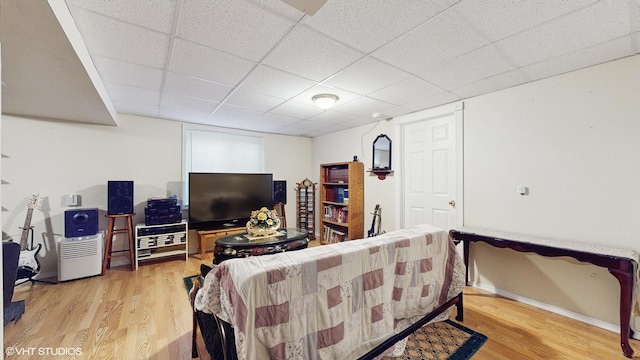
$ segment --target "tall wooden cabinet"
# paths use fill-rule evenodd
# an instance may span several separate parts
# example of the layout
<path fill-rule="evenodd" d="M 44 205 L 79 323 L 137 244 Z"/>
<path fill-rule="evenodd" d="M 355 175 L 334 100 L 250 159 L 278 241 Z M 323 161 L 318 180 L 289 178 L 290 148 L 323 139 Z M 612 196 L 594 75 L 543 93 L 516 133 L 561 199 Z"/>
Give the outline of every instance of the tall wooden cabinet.
<path fill-rule="evenodd" d="M 349 240 L 364 238 L 364 165 L 360 162 L 323 163 L 320 167 L 320 208 L 321 214 L 320 243 L 325 244 L 334 243 Z"/>
<path fill-rule="evenodd" d="M 296 184 L 296 206 L 297 210 L 296 223 L 297 228 L 306 229 L 308 232 L 308 240 L 315 240 L 316 219 L 315 218 L 315 208 L 316 184 L 307 178 L 301 182 Z"/>

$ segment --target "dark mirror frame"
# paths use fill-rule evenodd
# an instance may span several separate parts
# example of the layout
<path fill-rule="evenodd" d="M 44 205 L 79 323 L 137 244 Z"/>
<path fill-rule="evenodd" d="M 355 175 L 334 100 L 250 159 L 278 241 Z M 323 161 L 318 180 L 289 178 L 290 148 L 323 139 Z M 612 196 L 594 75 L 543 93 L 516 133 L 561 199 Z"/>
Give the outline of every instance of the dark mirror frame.
<path fill-rule="evenodd" d="M 385 134 L 381 134 L 376 137 L 373 143 L 372 148 L 372 168 L 371 172 L 377 175 L 379 179 L 383 180 L 386 176 L 392 172 L 392 142 L 390 138 Z M 379 140 L 380 142 L 384 141 L 388 143 L 388 147 L 378 151 L 388 151 L 388 166 L 381 166 L 375 162 L 376 156 L 376 145 L 380 145 Z"/>

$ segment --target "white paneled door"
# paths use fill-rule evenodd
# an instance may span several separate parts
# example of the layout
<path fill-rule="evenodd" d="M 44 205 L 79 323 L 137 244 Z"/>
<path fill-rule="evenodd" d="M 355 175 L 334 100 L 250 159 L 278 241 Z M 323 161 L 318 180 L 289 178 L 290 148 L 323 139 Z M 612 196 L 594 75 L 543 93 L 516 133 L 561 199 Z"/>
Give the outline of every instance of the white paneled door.
<path fill-rule="evenodd" d="M 421 224 L 430 224 L 440 228 L 448 230 L 456 225 L 456 202 L 457 198 L 456 183 L 456 154 L 455 113 L 443 115 L 403 124 L 402 129 L 403 144 L 402 148 L 403 170 L 403 179 L 404 227 L 409 227 Z"/>

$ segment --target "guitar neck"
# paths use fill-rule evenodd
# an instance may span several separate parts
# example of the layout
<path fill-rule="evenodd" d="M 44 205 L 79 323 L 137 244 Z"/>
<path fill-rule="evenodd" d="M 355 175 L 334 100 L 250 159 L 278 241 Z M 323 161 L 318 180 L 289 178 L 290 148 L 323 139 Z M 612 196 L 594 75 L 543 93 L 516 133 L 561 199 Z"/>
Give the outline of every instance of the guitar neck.
<path fill-rule="evenodd" d="M 33 211 L 32 207 L 27 210 L 27 213 L 25 221 L 23 228 L 20 242 L 21 250 L 22 251 L 26 250 L 27 248 L 27 241 L 29 236 L 29 232 L 31 225 Z"/>
<path fill-rule="evenodd" d="M 370 237 L 374 235 L 375 234 L 374 230 L 375 226 L 376 217 L 379 210 L 379 205 L 376 205 L 375 209 L 374 210 L 372 222 L 370 230 L 368 232 L 368 236 Z"/>

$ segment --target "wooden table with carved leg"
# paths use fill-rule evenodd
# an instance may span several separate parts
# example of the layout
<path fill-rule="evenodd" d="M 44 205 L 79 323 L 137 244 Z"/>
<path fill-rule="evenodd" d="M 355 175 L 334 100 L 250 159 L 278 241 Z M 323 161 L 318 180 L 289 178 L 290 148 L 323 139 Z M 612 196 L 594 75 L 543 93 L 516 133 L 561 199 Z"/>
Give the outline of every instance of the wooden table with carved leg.
<path fill-rule="evenodd" d="M 618 281 L 620 286 L 620 303 L 619 307 L 620 319 L 620 342 L 623 353 L 627 358 L 632 358 L 634 351 L 628 341 L 634 335 L 630 325 L 634 286 L 634 275 L 638 265 L 637 262 L 638 254 L 631 250 L 612 248 L 569 241 L 549 239 L 518 234 L 511 234 L 485 229 L 466 227 L 457 228 L 450 230 L 450 235 L 453 241 L 463 241 L 464 261 L 466 268 L 466 282 L 468 283 L 468 270 L 471 242 L 482 242 L 500 248 L 506 248 L 521 252 L 531 252 L 548 257 L 568 256 L 582 262 L 590 263 L 597 266 L 606 268 Z M 594 247 L 594 251 L 588 251 L 590 247 Z"/>

